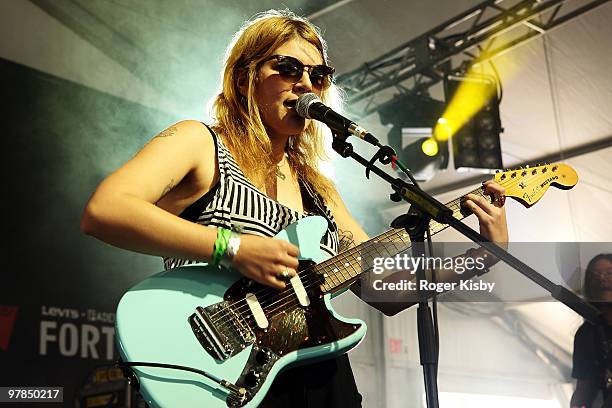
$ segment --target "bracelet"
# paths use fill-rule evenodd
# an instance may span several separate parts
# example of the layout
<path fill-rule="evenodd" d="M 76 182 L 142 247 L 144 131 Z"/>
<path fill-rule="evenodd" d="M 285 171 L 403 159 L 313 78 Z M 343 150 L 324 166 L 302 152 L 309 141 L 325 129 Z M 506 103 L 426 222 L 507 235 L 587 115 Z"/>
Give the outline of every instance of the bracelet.
<path fill-rule="evenodd" d="M 233 231 L 220 227 L 217 230 L 217 238 L 215 242 L 214 247 L 212 258 L 212 263 L 216 266 L 218 266 L 227 250 L 228 243 L 231 235 Z"/>
<path fill-rule="evenodd" d="M 231 265 L 233 260 L 239 249 L 241 241 L 240 234 L 233 231 L 230 231 L 229 239 L 227 244 L 227 248 L 220 261 L 220 264 L 228 269 Z"/>

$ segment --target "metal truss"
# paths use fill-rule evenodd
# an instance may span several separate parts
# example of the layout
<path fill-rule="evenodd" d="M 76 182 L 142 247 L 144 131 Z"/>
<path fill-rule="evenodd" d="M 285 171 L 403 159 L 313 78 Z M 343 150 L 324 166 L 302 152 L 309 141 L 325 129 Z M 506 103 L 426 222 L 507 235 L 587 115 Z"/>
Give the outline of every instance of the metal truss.
<path fill-rule="evenodd" d="M 608 0 L 487 0 L 444 23 L 350 72 L 338 76 L 337 83 L 346 93 L 350 113 L 357 118 L 366 116 L 395 101 L 400 95 L 426 93 L 428 89 L 443 80 L 446 75 L 461 75 L 471 64 L 484 62 L 545 33 L 567 21 L 609 1 Z"/>

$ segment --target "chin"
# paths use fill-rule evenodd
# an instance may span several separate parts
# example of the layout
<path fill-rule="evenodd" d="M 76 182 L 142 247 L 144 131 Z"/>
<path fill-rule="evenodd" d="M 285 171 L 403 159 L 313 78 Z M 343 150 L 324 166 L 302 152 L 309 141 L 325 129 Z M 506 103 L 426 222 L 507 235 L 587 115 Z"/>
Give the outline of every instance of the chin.
<path fill-rule="evenodd" d="M 282 128 L 279 133 L 292 136 L 302 133 L 305 129 L 307 124 L 305 119 L 300 117 L 296 115 L 295 117 L 286 117 L 283 124 Z"/>

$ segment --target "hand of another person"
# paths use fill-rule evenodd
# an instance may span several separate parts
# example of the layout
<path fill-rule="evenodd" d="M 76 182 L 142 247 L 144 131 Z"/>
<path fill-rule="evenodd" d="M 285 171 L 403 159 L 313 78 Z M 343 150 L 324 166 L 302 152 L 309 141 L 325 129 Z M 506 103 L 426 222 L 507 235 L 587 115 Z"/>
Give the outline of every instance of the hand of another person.
<path fill-rule="evenodd" d="M 262 284 L 278 289 L 284 289 L 287 281 L 297 273 L 298 261 L 297 257 L 299 253 L 298 247 L 288 242 L 282 240 L 252 235 L 242 234 L 240 246 L 232 261 L 232 266 L 248 278 L 256 281 Z"/>

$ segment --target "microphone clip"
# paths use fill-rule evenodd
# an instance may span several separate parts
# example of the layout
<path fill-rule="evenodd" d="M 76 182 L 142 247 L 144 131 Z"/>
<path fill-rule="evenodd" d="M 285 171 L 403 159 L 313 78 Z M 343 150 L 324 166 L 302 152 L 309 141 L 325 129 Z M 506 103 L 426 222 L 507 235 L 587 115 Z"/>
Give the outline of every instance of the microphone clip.
<path fill-rule="evenodd" d="M 350 157 L 353 152 L 353 146 L 346 141 L 348 134 L 340 135 L 338 132 L 332 131 L 333 139 L 332 144 L 332 148 L 340 155 L 345 158 Z"/>
<path fill-rule="evenodd" d="M 366 166 L 366 178 L 370 178 L 369 176 L 372 168 L 373 168 L 376 161 L 380 161 L 384 165 L 391 163 L 395 155 L 395 151 L 391 147 L 386 145 L 381 147 L 379 144 L 379 149 L 371 159 Z"/>

